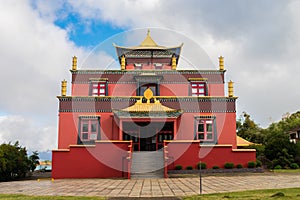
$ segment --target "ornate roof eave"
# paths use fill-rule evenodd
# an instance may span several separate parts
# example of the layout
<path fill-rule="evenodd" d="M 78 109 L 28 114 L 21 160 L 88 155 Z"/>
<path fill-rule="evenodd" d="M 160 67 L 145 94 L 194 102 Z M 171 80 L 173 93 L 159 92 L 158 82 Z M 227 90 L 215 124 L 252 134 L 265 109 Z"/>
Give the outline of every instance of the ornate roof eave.
<path fill-rule="evenodd" d="M 115 46 L 117 55 L 119 59 L 122 55 L 130 55 L 131 52 L 140 51 L 147 51 L 145 50 L 152 51 L 161 51 L 170 52 L 167 54 L 175 54 L 178 60 L 178 58 L 181 52 L 181 49 L 183 45 L 183 42 L 181 45 L 177 46 L 170 47 L 158 46 L 137 46 L 129 47 L 119 46 L 115 44 L 112 44 Z"/>
<path fill-rule="evenodd" d="M 170 108 L 161 104 L 160 101 L 159 101 L 154 98 L 152 90 L 149 88 L 145 90 L 144 94 L 145 95 L 139 99 L 135 104 L 126 108 L 118 110 L 113 110 L 114 115 L 116 115 L 119 117 L 139 117 L 146 118 L 144 117 L 157 118 L 165 117 L 164 118 L 176 117 L 180 116 L 183 112 L 182 110 L 178 110 Z M 143 98 L 145 98 L 146 102 L 144 104 L 143 102 Z M 153 102 L 150 101 L 153 100 Z"/>
<path fill-rule="evenodd" d="M 181 110 L 177 110 L 166 112 L 129 112 L 121 110 L 113 110 L 114 115 L 118 117 L 119 118 L 177 118 L 182 115 L 183 111 Z"/>
<path fill-rule="evenodd" d="M 181 45 L 175 46 L 166 47 L 164 46 L 132 46 L 130 47 L 120 46 L 114 43 L 113 42 L 113 46 L 116 48 L 122 49 L 130 51 L 135 50 L 163 50 L 178 49 L 178 48 L 181 49 L 183 45 L 183 43 L 179 44 Z"/>
<path fill-rule="evenodd" d="M 167 100 L 174 101 L 182 102 L 191 101 L 203 102 L 210 101 L 214 101 L 227 102 L 238 99 L 238 97 L 234 96 L 235 97 L 219 96 L 203 96 L 199 97 L 191 96 L 153 96 L 157 99 L 161 101 Z M 66 101 L 109 101 L 107 100 L 114 101 L 135 101 L 139 100 L 142 96 L 55 96 L 59 99 Z"/>

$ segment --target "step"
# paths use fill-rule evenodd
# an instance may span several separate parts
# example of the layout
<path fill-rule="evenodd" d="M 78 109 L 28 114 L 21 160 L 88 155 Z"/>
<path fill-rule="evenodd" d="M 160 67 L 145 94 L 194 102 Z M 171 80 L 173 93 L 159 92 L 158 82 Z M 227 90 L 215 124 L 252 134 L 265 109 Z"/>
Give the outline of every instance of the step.
<path fill-rule="evenodd" d="M 161 170 L 152 171 L 154 172 L 137 173 L 131 173 L 131 178 L 133 179 L 137 179 L 141 178 L 139 179 L 148 178 L 164 178 L 164 169 L 159 169 Z"/>
<path fill-rule="evenodd" d="M 161 151 L 147 151 L 143 152 L 134 152 L 132 153 L 132 157 L 131 170 L 132 178 L 159 178 L 163 177 L 163 169 L 164 165 L 163 152 Z"/>

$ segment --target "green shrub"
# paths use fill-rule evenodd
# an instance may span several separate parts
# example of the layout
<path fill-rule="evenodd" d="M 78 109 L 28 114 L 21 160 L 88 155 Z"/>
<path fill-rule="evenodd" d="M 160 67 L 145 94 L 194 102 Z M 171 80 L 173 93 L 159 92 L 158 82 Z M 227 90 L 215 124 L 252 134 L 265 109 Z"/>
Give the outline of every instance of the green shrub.
<path fill-rule="evenodd" d="M 197 165 L 197 169 L 200 169 L 200 165 L 201 165 L 201 169 L 206 169 L 207 167 L 206 163 L 202 162 L 200 164 L 200 161 Z"/>
<path fill-rule="evenodd" d="M 256 162 L 256 167 L 262 167 L 262 162 L 258 160 Z"/>
<path fill-rule="evenodd" d="M 213 166 L 212 169 L 219 169 L 221 167 L 217 166 Z"/>
<path fill-rule="evenodd" d="M 191 166 L 187 166 L 186 169 L 188 170 L 192 170 L 194 168 Z"/>
<path fill-rule="evenodd" d="M 175 168 L 175 170 L 182 170 L 183 167 L 180 165 L 176 165 Z"/>
<path fill-rule="evenodd" d="M 240 169 L 244 167 L 243 166 L 242 164 L 238 164 L 237 163 L 236 168 Z"/>
<path fill-rule="evenodd" d="M 291 169 L 298 169 L 299 167 L 300 166 L 296 163 L 292 163 L 290 166 Z"/>
<path fill-rule="evenodd" d="M 256 162 L 252 161 L 249 161 L 248 164 L 248 168 L 255 168 L 256 166 Z"/>
<path fill-rule="evenodd" d="M 234 163 L 228 162 L 224 164 L 224 168 L 226 169 L 230 169 L 234 168 Z"/>
<path fill-rule="evenodd" d="M 283 168 L 279 165 L 277 165 L 273 168 L 276 169 L 281 169 Z"/>

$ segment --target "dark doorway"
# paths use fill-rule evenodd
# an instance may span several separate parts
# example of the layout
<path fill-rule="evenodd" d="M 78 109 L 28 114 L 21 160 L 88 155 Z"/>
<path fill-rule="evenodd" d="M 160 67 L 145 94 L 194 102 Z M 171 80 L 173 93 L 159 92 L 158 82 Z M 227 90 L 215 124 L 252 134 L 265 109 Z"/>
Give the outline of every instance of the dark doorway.
<path fill-rule="evenodd" d="M 158 123 L 152 123 L 142 122 L 144 123 L 139 123 L 140 127 L 140 151 L 155 151 L 156 149 L 156 130 L 158 126 Z"/>
<path fill-rule="evenodd" d="M 137 123 L 131 122 L 123 122 L 123 140 L 132 140 L 133 144 L 133 150 L 136 151 L 155 151 L 159 149 L 163 148 L 163 141 L 166 140 L 173 140 L 174 134 L 173 128 L 175 123 L 171 122 L 135 122 Z"/>

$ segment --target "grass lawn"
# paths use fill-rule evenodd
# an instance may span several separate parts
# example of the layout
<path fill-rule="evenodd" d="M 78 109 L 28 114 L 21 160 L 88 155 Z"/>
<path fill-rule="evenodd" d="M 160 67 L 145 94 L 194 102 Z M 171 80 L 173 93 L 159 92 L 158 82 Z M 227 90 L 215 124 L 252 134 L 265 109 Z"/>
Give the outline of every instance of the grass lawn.
<path fill-rule="evenodd" d="M 300 188 L 290 188 L 286 189 L 279 189 L 259 190 L 239 192 L 222 193 L 214 194 L 208 194 L 195 196 L 185 197 L 182 199 L 187 200 L 194 200 L 199 199 L 203 200 L 234 199 L 243 199 L 248 200 L 267 199 L 300 199 Z M 72 199 L 81 200 L 102 200 L 106 198 L 100 197 L 82 197 L 66 196 L 68 197 L 60 196 L 36 196 L 20 195 L 16 195 L 0 194 L 0 200 L 74 200 Z"/>
<path fill-rule="evenodd" d="M 290 188 L 286 189 L 278 189 L 258 190 L 250 191 L 238 192 L 222 193 L 214 194 L 210 194 L 199 196 L 201 195 L 188 197 L 182 198 L 185 200 L 194 200 L 198 199 L 205 200 L 234 199 L 256 200 L 261 199 L 265 200 L 266 199 L 293 199 L 297 200 L 300 199 L 300 188 Z"/>
<path fill-rule="evenodd" d="M 273 171 L 276 173 L 300 173 L 300 169 L 274 169 Z"/>

